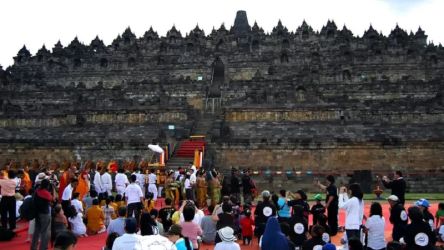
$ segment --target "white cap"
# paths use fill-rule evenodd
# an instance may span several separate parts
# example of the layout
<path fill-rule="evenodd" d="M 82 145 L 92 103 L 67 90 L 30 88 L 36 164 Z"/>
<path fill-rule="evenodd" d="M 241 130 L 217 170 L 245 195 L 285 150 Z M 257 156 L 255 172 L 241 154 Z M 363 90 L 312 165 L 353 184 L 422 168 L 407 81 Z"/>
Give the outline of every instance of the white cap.
<path fill-rule="evenodd" d="M 395 195 L 390 195 L 387 199 L 387 200 L 398 201 L 399 201 L 399 198 Z"/>

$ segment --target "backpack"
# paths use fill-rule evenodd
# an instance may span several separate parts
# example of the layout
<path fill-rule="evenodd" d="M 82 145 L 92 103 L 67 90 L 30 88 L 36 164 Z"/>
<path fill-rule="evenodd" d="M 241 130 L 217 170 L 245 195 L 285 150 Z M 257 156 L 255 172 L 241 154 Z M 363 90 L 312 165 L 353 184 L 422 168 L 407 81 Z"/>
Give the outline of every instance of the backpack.
<path fill-rule="evenodd" d="M 36 209 L 34 200 L 34 194 L 33 196 L 24 200 L 22 205 L 20 207 L 20 217 L 25 220 L 28 221 L 33 220 L 36 216 Z"/>

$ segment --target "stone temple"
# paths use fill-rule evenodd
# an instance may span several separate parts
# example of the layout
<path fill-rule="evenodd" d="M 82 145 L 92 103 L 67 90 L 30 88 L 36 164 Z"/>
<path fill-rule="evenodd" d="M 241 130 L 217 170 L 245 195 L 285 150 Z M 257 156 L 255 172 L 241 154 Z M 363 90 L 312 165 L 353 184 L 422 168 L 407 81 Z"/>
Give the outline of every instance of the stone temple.
<path fill-rule="evenodd" d="M 292 177 L 332 173 L 345 176 L 364 170 L 383 174 L 398 169 L 410 174 L 410 178 L 428 177 L 426 182 L 441 180 L 444 166 L 444 48 L 427 42 L 427 36 L 422 29 L 409 33 L 397 26 L 386 37 L 371 27 L 359 38 L 345 27 L 339 28 L 331 20 L 317 32 L 304 21 L 299 27 L 286 27 L 279 21 L 269 34 L 256 23 L 250 25 L 245 11 L 238 11 L 233 27 L 228 28 L 223 25 L 207 34 L 197 26 L 185 35 L 173 27 L 162 38 L 151 28 L 139 38 L 128 28 L 108 46 L 97 37 L 87 46 L 75 38 L 68 46 L 56 43 L 50 52 L 44 45 L 34 56 L 24 46 L 18 53 L 12 66 L 0 70 L 0 160 L 2 164 L 9 159 L 46 159 L 50 160 L 77 159 L 142 159 L 147 153 L 146 145 L 154 139 L 177 146 L 192 134 L 206 134 L 207 146 L 206 156 L 217 168 L 226 170 L 232 167 L 257 169 L 258 179 L 270 185 L 280 185 Z M 419 181 L 410 188 L 423 189 Z"/>

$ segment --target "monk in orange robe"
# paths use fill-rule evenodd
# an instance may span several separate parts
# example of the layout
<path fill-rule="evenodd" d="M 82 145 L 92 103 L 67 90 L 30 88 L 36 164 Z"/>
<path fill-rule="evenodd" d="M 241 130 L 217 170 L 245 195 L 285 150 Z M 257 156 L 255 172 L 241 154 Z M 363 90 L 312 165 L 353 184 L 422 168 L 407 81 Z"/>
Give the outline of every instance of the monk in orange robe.
<path fill-rule="evenodd" d="M 27 166 L 25 166 L 23 173 L 22 180 L 22 184 L 24 189 L 27 195 L 29 192 L 29 191 L 32 187 L 32 181 L 29 175 L 29 167 Z"/>
<path fill-rule="evenodd" d="M 86 213 L 87 223 L 87 234 L 89 235 L 93 235 L 105 232 L 106 230 L 104 222 L 105 218 L 103 211 L 99 206 L 99 202 L 96 198 L 95 200 L 94 198 L 92 207 L 89 208 Z"/>
<path fill-rule="evenodd" d="M 85 167 L 81 172 L 78 179 L 79 181 L 76 191 L 77 192 L 79 193 L 79 200 L 81 200 L 82 201 L 84 196 L 89 190 L 89 176 L 88 174 L 90 170 L 89 167 L 90 164 L 86 162 Z"/>

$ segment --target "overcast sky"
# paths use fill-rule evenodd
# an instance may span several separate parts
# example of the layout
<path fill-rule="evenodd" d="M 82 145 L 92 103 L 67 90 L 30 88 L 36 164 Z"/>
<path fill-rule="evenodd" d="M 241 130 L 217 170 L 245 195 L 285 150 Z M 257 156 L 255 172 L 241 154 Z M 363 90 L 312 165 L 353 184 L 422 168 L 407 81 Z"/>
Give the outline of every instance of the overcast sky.
<path fill-rule="evenodd" d="M 0 64 L 5 68 L 13 63 L 13 58 L 24 43 L 33 55 L 44 43 L 49 50 L 59 39 L 65 47 L 77 36 L 81 42 L 88 44 L 97 34 L 108 46 L 128 25 L 139 38 L 151 26 L 162 36 L 175 24 L 183 36 L 198 24 L 208 34 L 214 25 L 217 29 L 223 22 L 228 29 L 233 23 L 237 10 L 246 10 L 251 25 L 256 21 L 266 32 L 271 31 L 280 18 L 290 31 L 295 31 L 304 18 L 316 31 L 326 24 L 328 19 L 333 19 L 340 28 L 345 24 L 356 35 L 361 36 L 370 25 L 387 36 L 397 23 L 402 29 L 416 31 L 420 25 L 435 44 L 444 43 L 444 0 L 272 0 L 222 0 L 218 1 L 208 0 L 96 0 L 9 0 L 1 2 L 0 23 L 1 27 L 0 44 Z"/>

